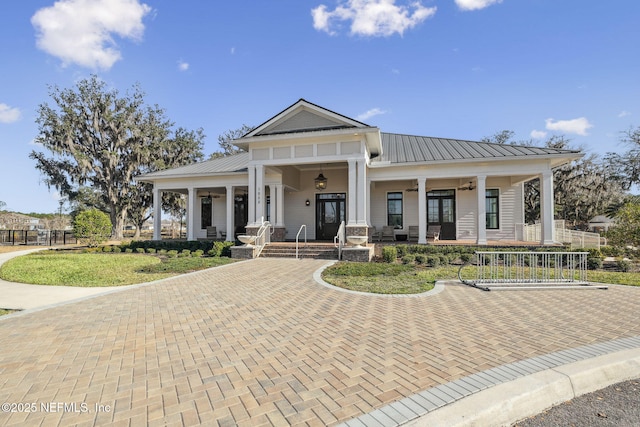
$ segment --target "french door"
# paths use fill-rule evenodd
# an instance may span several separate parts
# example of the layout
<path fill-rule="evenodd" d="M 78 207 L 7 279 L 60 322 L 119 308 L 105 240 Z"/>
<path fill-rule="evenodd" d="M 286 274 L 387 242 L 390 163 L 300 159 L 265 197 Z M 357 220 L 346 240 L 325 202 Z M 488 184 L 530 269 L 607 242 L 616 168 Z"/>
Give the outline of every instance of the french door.
<path fill-rule="evenodd" d="M 441 225 L 440 239 L 445 240 L 456 240 L 455 190 L 432 190 L 427 193 L 427 221 L 428 225 Z"/>

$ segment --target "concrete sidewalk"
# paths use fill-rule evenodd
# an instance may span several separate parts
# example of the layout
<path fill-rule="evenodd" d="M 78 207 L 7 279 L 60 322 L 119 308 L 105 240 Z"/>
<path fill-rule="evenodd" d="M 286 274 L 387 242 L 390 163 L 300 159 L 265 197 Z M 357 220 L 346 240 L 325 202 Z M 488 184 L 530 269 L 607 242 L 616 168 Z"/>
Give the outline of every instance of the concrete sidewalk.
<path fill-rule="evenodd" d="M 16 310 L 41 309 L 51 306 L 93 296 L 112 292 L 126 288 L 128 286 L 120 287 L 91 287 L 49 286 L 36 285 L 8 282 L 0 279 L 0 308 Z M 0 266 L 5 262 L 12 258 L 47 249 L 49 248 L 40 248 L 4 253 L 0 254 Z"/>
<path fill-rule="evenodd" d="M 594 387 L 603 387 L 620 376 L 639 376 L 640 288 L 612 286 L 606 291 L 483 292 L 448 281 L 441 292 L 409 297 L 367 295 L 338 291 L 318 284 L 312 276 L 327 262 L 311 260 L 258 259 L 185 275 L 39 311 L 0 317 L 0 402 L 60 402 L 70 410 L 0 413 L 1 425 L 247 425 L 399 425 L 410 422 L 432 425 L 433 419 L 457 425 L 484 424 L 471 416 L 481 407 L 501 411 L 513 407 L 512 422 L 527 415 L 526 411 L 537 410 L 531 392 L 562 397 Z M 489 412 L 489 425 L 505 424 Z"/>

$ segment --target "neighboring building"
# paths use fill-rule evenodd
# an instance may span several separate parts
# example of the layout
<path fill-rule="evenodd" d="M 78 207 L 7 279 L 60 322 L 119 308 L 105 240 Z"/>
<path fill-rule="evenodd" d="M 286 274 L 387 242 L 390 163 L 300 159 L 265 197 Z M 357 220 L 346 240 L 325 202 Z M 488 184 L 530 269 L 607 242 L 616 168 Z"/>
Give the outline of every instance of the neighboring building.
<path fill-rule="evenodd" d="M 427 243 L 427 226 L 440 225 L 440 240 L 470 240 L 481 245 L 490 240 L 514 241 L 516 234 L 516 224 L 524 223 L 523 184 L 540 177 L 542 238 L 540 244 L 554 244 L 553 169 L 583 156 L 579 151 L 509 145 L 388 133 L 301 99 L 235 142 L 245 153 L 148 174 L 138 179 L 154 184 L 154 239 L 160 239 L 161 193 L 169 191 L 187 195 L 187 236 L 189 240 L 206 237 L 207 227 L 214 226 L 231 240 L 243 226 L 258 226 L 263 218 L 275 225 L 272 240 L 294 239 L 301 225 L 306 224 L 310 239 L 332 240 L 341 222 L 346 221 L 347 235 L 366 235 L 372 227 L 394 226 L 397 233 L 407 234 L 409 226 L 418 227 L 418 243 Z"/>
<path fill-rule="evenodd" d="M 602 215 L 598 215 L 593 218 L 589 221 L 588 226 L 589 231 L 598 232 L 603 231 L 607 232 L 610 227 L 615 226 L 615 220 L 606 216 Z"/>
<path fill-rule="evenodd" d="M 9 212 L 2 212 L 0 215 L 0 229 L 15 230 L 34 230 L 39 228 L 40 223 L 40 219 L 17 213 Z"/>

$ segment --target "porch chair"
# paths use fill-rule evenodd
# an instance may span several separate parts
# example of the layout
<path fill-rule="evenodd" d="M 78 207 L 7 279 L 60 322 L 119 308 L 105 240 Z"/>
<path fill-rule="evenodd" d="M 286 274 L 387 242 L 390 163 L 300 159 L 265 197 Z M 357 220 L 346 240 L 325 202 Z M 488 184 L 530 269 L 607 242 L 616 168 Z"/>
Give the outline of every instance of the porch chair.
<path fill-rule="evenodd" d="M 207 226 L 207 239 L 210 239 L 215 240 L 217 237 L 217 233 L 216 226 Z"/>
<path fill-rule="evenodd" d="M 419 227 L 417 226 L 409 226 L 408 231 L 408 240 L 409 242 L 413 240 L 411 239 L 415 239 L 417 242 L 419 238 Z"/>
<path fill-rule="evenodd" d="M 384 241 L 388 240 L 391 241 L 395 241 L 395 239 L 394 226 L 383 226 L 381 237 L 381 240 Z"/>
<path fill-rule="evenodd" d="M 441 226 L 439 225 L 429 225 L 427 229 L 427 239 L 432 238 L 434 242 L 439 240 L 440 230 L 441 232 Z"/>

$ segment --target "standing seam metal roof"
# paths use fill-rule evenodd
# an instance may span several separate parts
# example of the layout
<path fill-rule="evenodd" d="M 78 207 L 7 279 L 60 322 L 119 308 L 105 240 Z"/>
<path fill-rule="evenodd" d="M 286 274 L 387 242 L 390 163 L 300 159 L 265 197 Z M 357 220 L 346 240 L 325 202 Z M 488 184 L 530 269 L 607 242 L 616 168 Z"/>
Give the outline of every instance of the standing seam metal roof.
<path fill-rule="evenodd" d="M 473 160 L 479 160 L 493 158 L 508 158 L 547 155 L 558 155 L 580 153 L 577 151 L 538 147 L 533 147 L 482 142 L 442 138 L 425 137 L 390 133 L 381 133 L 383 154 L 372 161 L 374 162 L 407 163 L 438 161 Z"/>

